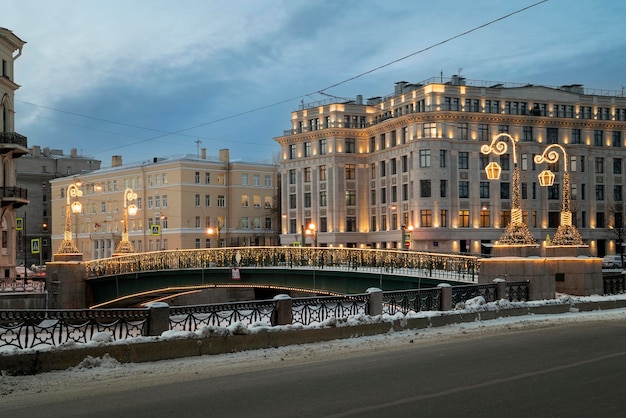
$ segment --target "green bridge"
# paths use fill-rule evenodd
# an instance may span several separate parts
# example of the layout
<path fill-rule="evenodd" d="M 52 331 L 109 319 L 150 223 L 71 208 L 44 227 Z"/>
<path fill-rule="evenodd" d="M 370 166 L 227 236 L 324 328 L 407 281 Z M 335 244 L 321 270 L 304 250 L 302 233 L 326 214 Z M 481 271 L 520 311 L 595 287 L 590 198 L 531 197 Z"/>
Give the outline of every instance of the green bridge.
<path fill-rule="evenodd" d="M 130 254 L 111 258 L 88 261 L 79 264 L 85 269 L 84 273 L 88 306 L 115 307 L 135 306 L 206 289 L 222 287 L 234 288 L 238 287 L 253 288 L 260 297 L 269 297 L 277 293 L 302 292 L 316 294 L 356 294 L 373 287 L 385 290 L 397 290 L 433 287 L 441 283 L 457 284 L 478 282 L 479 258 L 465 255 L 388 250 L 306 247 L 230 247 L 207 249 L 162 251 Z"/>

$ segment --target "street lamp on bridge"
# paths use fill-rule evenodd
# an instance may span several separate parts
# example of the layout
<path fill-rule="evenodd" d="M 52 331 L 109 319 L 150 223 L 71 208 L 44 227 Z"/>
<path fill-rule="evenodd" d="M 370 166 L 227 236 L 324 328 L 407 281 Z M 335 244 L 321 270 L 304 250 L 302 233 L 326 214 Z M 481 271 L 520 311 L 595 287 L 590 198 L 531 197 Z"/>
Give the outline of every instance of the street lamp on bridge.
<path fill-rule="evenodd" d="M 314 223 L 310 223 L 307 229 L 306 230 L 306 235 L 312 235 L 313 239 L 313 247 L 317 247 L 318 246 L 317 235 L 317 231 L 316 226 Z"/>
<path fill-rule="evenodd" d="M 219 220 L 215 228 L 208 227 L 206 231 L 207 235 L 211 236 L 215 235 L 217 240 L 217 247 L 221 247 L 220 230 L 220 225 Z"/>
<path fill-rule="evenodd" d="M 66 194 L 66 215 L 64 233 L 64 238 L 56 254 L 81 254 L 72 238 L 71 217 L 72 213 L 76 215 L 82 212 L 82 205 L 76 198 L 81 197 L 83 193 L 80 189 L 81 184 L 80 181 L 76 181 L 67 187 Z M 75 198 L 75 199 L 72 203 L 71 198 Z"/>
<path fill-rule="evenodd" d="M 132 245 L 129 241 L 128 236 L 128 216 L 134 217 L 137 214 L 138 208 L 133 202 L 129 206 L 127 202 L 132 202 L 137 199 L 137 195 L 131 188 L 126 188 L 124 195 L 123 218 L 123 226 L 122 239 L 118 245 L 113 255 L 118 255 L 128 253 L 132 253 L 135 251 Z"/>

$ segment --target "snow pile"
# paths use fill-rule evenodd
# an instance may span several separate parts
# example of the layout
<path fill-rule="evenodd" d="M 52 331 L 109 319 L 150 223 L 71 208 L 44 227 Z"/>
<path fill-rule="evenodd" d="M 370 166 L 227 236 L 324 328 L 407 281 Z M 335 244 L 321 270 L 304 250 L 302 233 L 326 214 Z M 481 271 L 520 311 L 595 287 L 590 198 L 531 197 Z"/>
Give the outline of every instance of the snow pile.
<path fill-rule="evenodd" d="M 114 368 L 118 367 L 122 364 L 114 358 L 110 357 L 108 353 L 100 357 L 96 357 L 88 356 L 80 362 L 77 366 L 70 368 L 70 370 L 77 371 L 89 369 L 100 368 Z"/>

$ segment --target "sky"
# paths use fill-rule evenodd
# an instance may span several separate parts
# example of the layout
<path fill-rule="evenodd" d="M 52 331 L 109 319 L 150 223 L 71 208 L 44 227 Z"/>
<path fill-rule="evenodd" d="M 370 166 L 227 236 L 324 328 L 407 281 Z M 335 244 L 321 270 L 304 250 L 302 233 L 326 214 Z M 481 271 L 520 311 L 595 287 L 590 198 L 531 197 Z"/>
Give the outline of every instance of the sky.
<path fill-rule="evenodd" d="M 77 0 L 22 0 L 3 3 L 0 24 L 27 42 L 15 66 L 15 82 L 21 86 L 16 93 L 15 131 L 28 137 L 28 144 L 69 152 L 74 147 L 81 156 L 102 160 L 102 167 L 109 167 L 113 155 L 121 155 L 125 164 L 160 157 L 200 153 L 204 147 L 209 156 L 217 156 L 220 149 L 229 148 L 231 160 L 274 162 L 280 150 L 275 139 L 291 128 L 291 113 L 302 103 L 310 103 L 334 97 L 353 99 L 359 94 L 366 98 L 391 94 L 397 81 L 416 83 L 434 77 L 458 74 L 471 80 L 552 85 L 582 84 L 587 88 L 621 91 L 626 83 L 623 70 L 626 63 L 626 39 L 622 32 L 626 3 L 613 0 L 576 1 L 566 0 L 472 0 L 389 2 L 385 0 L 229 0 L 183 0 L 176 2 L 157 0 L 112 0 L 105 2 Z"/>

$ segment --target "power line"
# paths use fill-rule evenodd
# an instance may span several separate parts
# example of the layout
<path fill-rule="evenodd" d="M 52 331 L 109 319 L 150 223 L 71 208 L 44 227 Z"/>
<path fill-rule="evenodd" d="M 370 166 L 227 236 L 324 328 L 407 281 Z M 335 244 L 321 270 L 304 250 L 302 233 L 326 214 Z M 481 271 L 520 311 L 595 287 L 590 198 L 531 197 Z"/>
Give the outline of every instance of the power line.
<path fill-rule="evenodd" d="M 336 97 L 326 92 L 326 91 L 375 72 L 422 53 L 484 28 L 498 22 L 547 2 L 549 0 L 543 0 L 519 9 L 458 34 L 402 57 L 391 61 L 379 66 L 323 88 L 316 91 L 297 96 L 223 117 L 189 127 L 173 131 L 166 131 L 129 124 L 80 114 L 28 102 L 22 102 L 28 104 L 62 113 L 69 114 L 103 122 L 139 129 L 162 133 L 159 135 L 131 143 L 101 151 L 96 154 L 114 151 L 118 149 L 151 141 L 171 135 L 182 135 L 183 132 L 221 122 L 277 106 L 306 97 L 310 97 L 315 94 L 319 94 L 332 97 Z"/>

